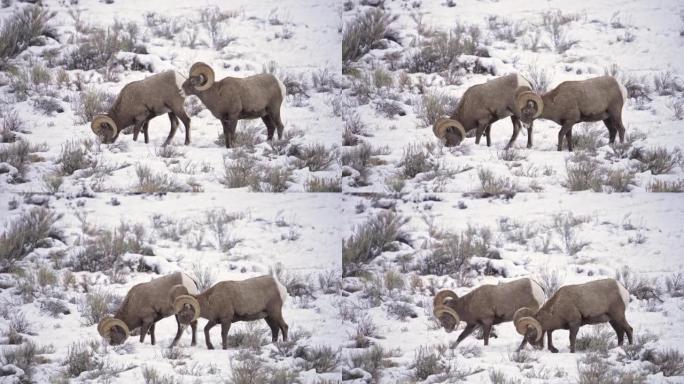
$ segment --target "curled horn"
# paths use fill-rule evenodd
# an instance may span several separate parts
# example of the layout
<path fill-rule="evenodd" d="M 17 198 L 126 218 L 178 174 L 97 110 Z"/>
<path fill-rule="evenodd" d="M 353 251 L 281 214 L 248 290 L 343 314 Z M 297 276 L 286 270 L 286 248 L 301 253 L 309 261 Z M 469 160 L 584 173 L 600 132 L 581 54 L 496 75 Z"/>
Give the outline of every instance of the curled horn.
<path fill-rule="evenodd" d="M 433 313 L 438 319 L 442 314 L 447 314 L 453 317 L 456 323 L 455 328 L 458 328 L 458 325 L 460 321 L 460 317 L 459 316 L 455 310 L 445 305 L 438 305 L 433 308 Z"/>
<path fill-rule="evenodd" d="M 201 84 L 195 85 L 195 89 L 201 91 L 205 90 L 209 88 L 213 85 L 214 81 L 214 72 L 210 66 L 202 62 L 197 62 L 191 66 L 189 76 L 192 77 L 199 77 L 204 81 Z"/>
<path fill-rule="evenodd" d="M 530 101 L 535 102 L 536 110 L 533 118 L 536 118 L 540 116 L 543 110 L 544 105 L 541 97 L 535 93 L 530 91 L 526 91 L 519 94 L 517 98 L 517 103 L 518 109 L 522 110 L 527 104 Z"/>
<path fill-rule="evenodd" d="M 118 130 L 118 128 L 112 118 L 108 116 L 103 114 L 99 114 L 94 117 L 91 123 L 91 129 L 96 135 L 101 136 L 102 132 L 102 124 L 106 124 L 110 126 L 113 131 L 113 136 L 115 136 Z"/>
<path fill-rule="evenodd" d="M 521 317 L 514 324 L 517 332 L 522 335 L 526 335 L 529 327 L 533 327 L 536 332 L 536 337 L 535 341 L 537 342 L 541 339 L 542 335 L 542 329 L 541 324 L 537 320 L 532 317 Z"/>
<path fill-rule="evenodd" d="M 514 314 L 513 319 L 514 324 L 517 324 L 518 320 L 524 317 L 533 317 L 535 313 L 535 311 L 528 307 L 522 307 L 517 310 Z"/>
<path fill-rule="evenodd" d="M 445 299 L 449 298 L 453 300 L 457 300 L 458 298 L 457 294 L 454 292 L 450 290 L 443 290 L 439 292 L 438 292 L 436 296 L 434 297 L 433 302 L 433 307 L 436 307 L 445 303 Z"/>
<path fill-rule="evenodd" d="M 455 300 L 459 299 L 456 293 L 450 290 L 442 290 L 434 297 L 433 302 L 433 314 L 438 318 L 443 314 L 447 314 L 453 317 L 456 323 L 457 328 L 460 321 L 460 318 L 456 311 L 452 308 L 444 304 L 448 299 Z"/>
<path fill-rule="evenodd" d="M 200 307 L 198 301 L 193 297 L 189 295 L 180 295 L 174 299 L 173 303 L 174 311 L 177 315 L 183 308 L 185 304 L 190 304 L 193 308 L 194 314 L 193 321 L 197 320 L 200 315 Z"/>
<path fill-rule="evenodd" d="M 129 327 L 121 320 L 110 316 L 101 320 L 98 326 L 98 333 L 105 339 L 109 340 L 109 335 L 112 327 L 116 326 L 120 326 L 124 331 L 126 335 L 126 338 L 128 338 L 130 334 Z"/>
<path fill-rule="evenodd" d="M 466 137 L 466 134 L 463 126 L 457 121 L 452 119 L 446 118 L 438 118 L 433 127 L 433 132 L 435 136 L 441 139 L 445 138 L 446 135 L 449 128 L 453 128 L 457 130 L 462 139 Z"/>

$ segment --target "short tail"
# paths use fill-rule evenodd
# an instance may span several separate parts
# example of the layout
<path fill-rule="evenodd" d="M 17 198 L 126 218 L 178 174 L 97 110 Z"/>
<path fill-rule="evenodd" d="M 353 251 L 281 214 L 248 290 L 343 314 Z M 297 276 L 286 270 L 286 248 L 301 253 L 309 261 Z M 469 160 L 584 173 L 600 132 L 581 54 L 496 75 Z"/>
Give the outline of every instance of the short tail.
<path fill-rule="evenodd" d="M 623 100 L 623 104 L 626 104 L 628 100 L 628 92 L 624 85 L 619 81 L 616 78 L 616 81 L 618 84 Z"/>
<path fill-rule="evenodd" d="M 279 295 L 283 303 L 287 302 L 288 295 L 287 288 L 280 282 L 275 274 L 273 274 L 273 278 L 276 283 Z"/>
<path fill-rule="evenodd" d="M 630 296 L 629 292 L 621 283 L 616 281 L 616 283 L 618 287 L 619 293 L 623 302 L 626 308 L 629 304 L 630 300 Z"/>
<path fill-rule="evenodd" d="M 286 88 L 284 84 L 281 80 L 276 77 L 276 80 L 280 89 L 282 100 L 285 100 L 286 98 Z"/>

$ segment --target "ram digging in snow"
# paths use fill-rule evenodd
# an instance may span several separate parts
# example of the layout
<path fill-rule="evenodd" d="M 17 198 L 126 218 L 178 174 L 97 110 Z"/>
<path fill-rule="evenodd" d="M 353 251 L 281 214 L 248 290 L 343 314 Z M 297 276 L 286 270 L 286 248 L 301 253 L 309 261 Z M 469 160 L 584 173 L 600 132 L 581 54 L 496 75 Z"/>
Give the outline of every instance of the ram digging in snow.
<path fill-rule="evenodd" d="M 120 132 L 130 126 L 134 126 L 134 140 L 136 140 L 141 127 L 144 133 L 145 143 L 149 143 L 148 126 L 149 120 L 167 112 L 171 123 L 171 130 L 163 145 L 168 145 L 173 138 L 178 126 L 178 118 L 182 121 L 185 128 L 185 145 L 190 145 L 190 119 L 186 113 L 184 107 L 185 95 L 180 87 L 185 79 L 182 75 L 175 71 L 169 70 L 146 78 L 142 80 L 132 82 L 124 86 L 110 110 L 107 114 L 100 114 L 94 117 L 91 123 L 91 130 L 100 138 L 103 143 L 112 143 L 116 141 Z"/>
<path fill-rule="evenodd" d="M 487 146 L 491 146 L 491 124 L 510 115 L 514 130 L 507 147 L 512 146 L 521 128 L 521 108 L 531 103 L 540 106 L 540 110 L 537 114 L 541 112 L 540 97 L 533 92 L 530 83 L 524 78 L 517 74 L 510 74 L 489 81 L 483 84 L 479 84 L 468 88 L 460 99 L 456 110 L 450 118 L 441 118 L 436 121 L 433 127 L 433 132 L 439 139 L 446 139 L 446 146 L 456 146 L 465 138 L 466 132 L 476 129 L 476 144 L 479 144 L 481 135 L 485 133 L 487 141 Z M 528 124 L 528 148 L 532 147 L 532 120 Z"/>
<path fill-rule="evenodd" d="M 528 101 L 522 108 L 522 121 L 531 124 L 534 118 L 538 118 L 551 120 L 562 126 L 558 136 L 558 150 L 562 151 L 563 137 L 566 139 L 568 150 L 572 152 L 572 126 L 580 122 L 590 122 L 603 121 L 609 132 L 609 143 L 614 143 L 616 136 L 619 132 L 620 143 L 624 142 L 625 129 L 622 122 L 622 109 L 627 99 L 627 90 L 616 79 L 610 76 L 602 76 L 581 81 L 565 81 L 552 90 L 541 96 L 541 103 L 536 104 Z"/>
<path fill-rule="evenodd" d="M 448 290 L 441 291 L 433 298 L 433 312 L 444 329 L 449 333 L 456 329 L 460 321 L 464 321 L 467 325 L 457 339 L 457 344 L 467 337 L 478 326 L 483 326 L 484 346 L 488 345 L 489 338 L 492 325 L 512 321 L 517 310 L 524 307 L 539 308 L 543 303 L 545 298 L 542 287 L 531 279 L 526 278 L 496 285 L 489 284 L 480 286 L 462 297 L 458 297 L 455 292 Z"/>
<path fill-rule="evenodd" d="M 114 315 L 102 319 L 98 325 L 98 333 L 112 345 L 122 344 L 128 337 L 131 331 L 140 327 L 140 343 L 144 342 L 146 334 L 150 333 L 152 346 L 156 342 L 154 330 L 157 321 L 175 314 L 173 305 L 172 288 L 178 285 L 184 288 L 183 292 L 198 293 L 197 285 L 193 279 L 181 271 L 151 280 L 150 282 L 137 284 L 130 289 L 119 309 Z M 196 342 L 196 320 L 191 323 L 193 333 L 192 340 L 193 346 Z M 183 328 L 177 318 L 177 331 L 176 340 L 180 337 Z"/>
<path fill-rule="evenodd" d="M 538 344 L 542 338 L 544 333 L 548 333 L 548 349 L 555 354 L 559 351 L 552 344 L 552 331 L 559 329 L 570 329 L 570 351 L 574 353 L 576 337 L 580 327 L 584 325 L 609 322 L 617 334 L 619 347 L 623 344 L 625 331 L 631 345 L 633 341 L 633 329 L 627 321 L 625 315 L 625 311 L 629 302 L 629 292 L 618 282 L 614 279 L 601 279 L 582 284 L 563 286 L 540 308 L 536 312 L 529 308 L 523 308 L 518 311 L 525 314 L 534 313 L 530 315 L 516 316 L 515 326 L 517 331 L 524 336 L 532 344 Z"/>

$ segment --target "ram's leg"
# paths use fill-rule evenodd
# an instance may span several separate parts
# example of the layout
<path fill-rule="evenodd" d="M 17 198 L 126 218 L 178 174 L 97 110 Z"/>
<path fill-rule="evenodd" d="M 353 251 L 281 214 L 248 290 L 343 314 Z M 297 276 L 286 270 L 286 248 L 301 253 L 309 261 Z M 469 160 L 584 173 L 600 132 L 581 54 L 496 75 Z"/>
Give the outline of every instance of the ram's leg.
<path fill-rule="evenodd" d="M 143 125 L 143 131 L 145 143 L 148 144 L 149 142 L 149 132 L 148 134 L 149 119 L 145 121 Z"/>
<path fill-rule="evenodd" d="M 288 325 L 281 316 L 281 317 L 278 321 L 281 332 L 283 336 L 283 341 L 287 341 L 288 339 L 288 333 L 289 327 Z"/>
<path fill-rule="evenodd" d="M 508 149 L 512 147 L 522 127 L 520 121 L 520 119 L 515 116 L 511 116 L 511 119 L 513 127 L 513 132 L 511 138 L 505 148 L 506 149 Z"/>
<path fill-rule="evenodd" d="M 228 345 L 228 341 L 227 336 L 231 325 L 231 321 L 227 319 L 222 319 L 221 322 L 221 327 L 222 345 L 222 349 L 227 349 Z"/>
<path fill-rule="evenodd" d="M 624 341 L 624 334 L 625 332 L 621 327 L 616 321 L 611 320 L 609 323 L 616 333 L 616 334 L 618 341 L 618 346 L 622 346 Z"/>
<path fill-rule="evenodd" d="M 178 119 L 175 115 L 174 113 L 170 112 L 168 114 L 170 121 L 171 126 L 169 134 L 163 145 L 164 146 L 170 144 L 176 132 L 177 128 L 179 124 Z"/>
<path fill-rule="evenodd" d="M 624 313 L 619 313 L 614 316 L 614 320 L 621 329 L 625 332 L 626 332 L 628 340 L 630 345 L 633 343 L 633 329 L 629 323 L 627 321 L 624 315 Z"/>
<path fill-rule="evenodd" d="M 210 331 L 217 323 L 217 322 L 213 320 L 209 320 L 204 329 L 205 340 L 207 348 L 208 349 L 212 350 L 214 348 L 210 340 Z"/>
<path fill-rule="evenodd" d="M 571 125 L 567 131 L 566 130 L 565 136 L 568 149 L 569 153 L 573 151 L 572 132 L 572 127 Z"/>
<path fill-rule="evenodd" d="M 459 336 L 458 336 L 456 344 L 457 345 L 464 339 L 471 334 L 476 327 L 477 326 L 476 322 L 471 324 L 467 324 L 466 326 Z"/>
<path fill-rule="evenodd" d="M 616 128 L 619 134 L 620 142 L 624 143 L 625 130 L 621 117 L 621 113 L 618 113 L 614 115 L 613 120 Z"/>
<path fill-rule="evenodd" d="M 609 144 L 613 144 L 617 133 L 617 129 L 615 127 L 614 122 L 610 119 L 612 118 L 608 118 L 604 120 L 603 119 L 604 124 L 607 128 L 609 132 Z"/>
<path fill-rule="evenodd" d="M 237 124 L 237 120 L 222 120 L 222 122 L 226 148 L 231 148 L 234 137 Z"/>
<path fill-rule="evenodd" d="M 575 346 L 577 334 L 579 330 L 580 326 L 579 324 L 570 324 L 569 329 L 570 353 L 574 353 L 575 351 Z"/>
<path fill-rule="evenodd" d="M 191 142 L 190 123 L 190 119 L 186 113 L 184 109 L 180 108 L 175 114 L 181 121 L 183 124 L 185 128 L 185 140 L 184 144 L 188 146 Z"/>
<path fill-rule="evenodd" d="M 524 335 L 522 340 L 519 346 L 516 350 L 516 351 L 520 351 L 526 346 L 527 342 L 527 335 Z"/>
<path fill-rule="evenodd" d="M 183 328 L 179 320 L 177 315 L 175 315 L 175 319 L 177 323 L 177 332 L 175 337 L 171 344 L 171 347 L 175 347 L 182 336 Z M 194 337 L 194 332 L 193 334 L 193 339 Z"/>
<path fill-rule="evenodd" d="M 279 326 L 277 322 L 272 318 L 270 317 L 266 317 L 265 320 L 271 330 L 272 334 L 272 343 L 276 343 L 278 339 L 279 330 Z"/>
<path fill-rule="evenodd" d="M 154 323 L 153 321 L 146 321 L 144 319 L 140 330 L 140 342 L 143 343 L 144 343 L 145 336 L 146 336 L 150 328 Z"/>
<path fill-rule="evenodd" d="M 272 141 L 276 128 L 276 126 L 271 115 L 265 115 L 261 118 L 267 128 L 267 139 L 268 141 Z"/>
<path fill-rule="evenodd" d="M 278 140 L 282 140 L 282 139 L 284 128 L 280 115 L 280 111 L 279 109 L 274 111 L 270 114 L 276 126 L 277 130 Z"/>
<path fill-rule="evenodd" d="M 195 346 L 196 344 L 196 338 L 197 324 L 198 324 L 196 320 L 192 322 L 191 323 L 192 337 L 191 346 Z"/>
<path fill-rule="evenodd" d="M 626 332 L 629 344 L 632 345 L 633 343 L 633 329 L 629 323 L 628 324 L 625 318 L 622 323 L 622 326 L 623 328 Z"/>
<path fill-rule="evenodd" d="M 288 333 L 289 327 L 288 325 L 285 321 L 282 315 L 282 308 L 279 308 L 275 310 L 275 311 L 272 315 L 272 316 L 275 320 L 279 326 L 281 332 L 283 336 L 283 340 L 286 341 L 288 340 Z"/>
<path fill-rule="evenodd" d="M 141 129 L 146 120 L 145 121 L 141 121 L 137 122 L 134 124 L 133 133 L 133 140 L 136 141 L 137 141 L 138 136 Z"/>
<path fill-rule="evenodd" d="M 486 127 L 486 125 L 484 124 L 478 124 L 477 128 L 476 126 L 475 141 L 476 145 L 479 145 L 480 141 L 480 139 Z"/>
<path fill-rule="evenodd" d="M 558 349 L 553 346 L 552 330 L 548 330 L 547 333 L 548 349 L 553 353 L 558 353 Z"/>
<path fill-rule="evenodd" d="M 155 331 L 156 322 L 153 322 L 151 326 L 149 331 L 151 340 L 151 344 L 154 345 L 156 344 Z"/>
<path fill-rule="evenodd" d="M 483 328 L 483 335 L 484 345 L 487 346 L 488 346 L 489 342 L 489 340 L 492 324 L 491 322 L 483 322 L 482 326 Z"/>
<path fill-rule="evenodd" d="M 488 124 L 485 129 L 485 133 L 487 142 L 487 146 L 490 147 L 491 145 L 491 124 Z"/>
<path fill-rule="evenodd" d="M 570 133 L 572 128 L 572 124 L 564 124 L 560 130 L 558 134 L 558 148 L 557 146 L 558 151 L 562 151 L 563 144 L 563 140 L 565 137 L 567 141 L 568 151 L 572 151 L 571 133 Z"/>
<path fill-rule="evenodd" d="M 528 135 L 527 148 L 532 148 L 533 144 L 533 122 L 530 122 L 527 128 Z"/>

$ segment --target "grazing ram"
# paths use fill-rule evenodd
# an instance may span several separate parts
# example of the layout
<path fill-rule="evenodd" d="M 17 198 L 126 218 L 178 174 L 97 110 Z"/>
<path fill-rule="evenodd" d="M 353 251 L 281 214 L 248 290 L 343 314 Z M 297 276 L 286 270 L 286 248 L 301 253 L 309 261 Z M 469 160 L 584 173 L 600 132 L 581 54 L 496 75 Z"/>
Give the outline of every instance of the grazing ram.
<path fill-rule="evenodd" d="M 133 329 L 140 328 L 140 343 L 144 342 L 145 334 L 150 333 L 152 346 L 155 344 L 155 323 L 164 318 L 175 314 L 173 303 L 177 295 L 184 293 L 199 294 L 196 282 L 189 276 L 181 272 L 178 272 L 154 279 L 149 282 L 137 284 L 130 289 L 120 307 L 114 315 L 106 317 L 98 323 L 98 333 L 112 345 L 123 344 Z M 177 326 L 176 340 L 179 339 L 184 328 L 176 316 Z M 191 322 L 192 330 L 192 345 L 196 344 L 196 321 Z M 177 286 L 181 286 L 183 290 L 179 292 L 173 289 Z"/>
<path fill-rule="evenodd" d="M 279 331 L 283 332 L 283 340 L 287 340 L 288 326 L 282 315 L 282 307 L 287 298 L 287 289 L 273 276 L 261 276 L 240 281 L 221 281 L 200 294 L 178 296 L 173 303 L 179 321 L 183 324 L 191 323 L 201 317 L 209 320 L 204 329 L 206 345 L 209 350 L 214 348 L 210 340 L 209 331 L 217 324 L 221 324 L 222 346 L 223 350 L 227 348 L 227 335 L 232 323 L 240 321 L 252 321 L 264 319 L 272 331 L 272 341 L 277 342 Z"/>
<path fill-rule="evenodd" d="M 484 346 L 488 345 L 489 338 L 492 325 L 512 321 L 517 310 L 524 307 L 539 308 L 543 303 L 545 298 L 543 290 L 540 285 L 530 278 L 524 278 L 496 285 L 482 285 L 460 298 L 451 290 L 440 291 L 433 299 L 433 312 L 444 329 L 449 333 L 456 329 L 460 321 L 464 321 L 467 325 L 457 339 L 457 345 L 465 338 L 478 326 L 483 326 Z"/>
<path fill-rule="evenodd" d="M 175 71 L 169 70 L 146 78 L 142 80 L 132 82 L 124 86 L 108 113 L 95 116 L 91 123 L 91 129 L 99 137 L 103 143 L 114 143 L 120 132 L 130 126 L 134 126 L 134 141 L 136 141 L 141 127 L 144 133 L 145 143 L 149 143 L 148 128 L 149 120 L 167 112 L 171 123 L 171 129 L 164 145 L 168 145 L 173 138 L 178 126 L 178 118 L 182 121 L 185 128 L 185 145 L 190 145 L 190 119 L 184 110 L 184 101 L 185 95 L 182 90 L 182 84 L 185 79 L 182 75 Z"/>
<path fill-rule="evenodd" d="M 579 328 L 584 325 L 609 322 L 617 334 L 618 345 L 623 345 L 625 332 L 631 345 L 633 341 L 633 329 L 626 320 L 625 311 L 629 301 L 629 293 L 617 280 L 608 278 L 575 285 L 568 285 L 561 287 L 540 309 L 524 308 L 518 310 L 525 315 L 517 314 L 515 324 L 516 330 L 526 338 L 531 344 L 538 344 L 542 339 L 545 332 L 548 336 L 548 349 L 555 354 L 559 351 L 553 346 L 552 337 L 552 331 L 559 329 L 568 329 L 570 333 L 570 351 L 574 353 L 576 338 Z"/>
<path fill-rule="evenodd" d="M 542 95 L 540 102 L 528 101 L 522 108 L 522 121 L 529 124 L 536 118 L 551 120 L 562 126 L 558 136 L 557 150 L 561 152 L 564 136 L 569 151 L 572 151 L 572 126 L 580 122 L 590 122 L 603 121 L 609 132 L 609 143 L 614 143 L 616 135 L 619 134 L 620 142 L 624 142 L 625 129 L 622 122 L 622 109 L 627 99 L 628 94 L 624 86 L 611 76 L 603 76 L 580 81 L 565 81 L 552 90 Z"/>
<path fill-rule="evenodd" d="M 466 132 L 476 129 L 476 144 L 479 144 L 482 133 L 486 135 L 487 145 L 491 147 L 491 124 L 499 120 L 510 116 L 513 126 L 513 134 L 506 148 L 512 146 L 518 135 L 521 128 L 521 108 L 529 103 L 539 103 L 540 97 L 532 91 L 530 83 L 523 77 L 517 74 L 509 74 L 468 88 L 459 101 L 455 111 L 450 118 L 439 118 L 433 126 L 433 132 L 439 139 L 445 139 L 446 146 L 456 146 L 465 138 Z M 532 122 L 530 121 L 527 126 L 528 134 L 527 148 L 532 147 Z"/>

